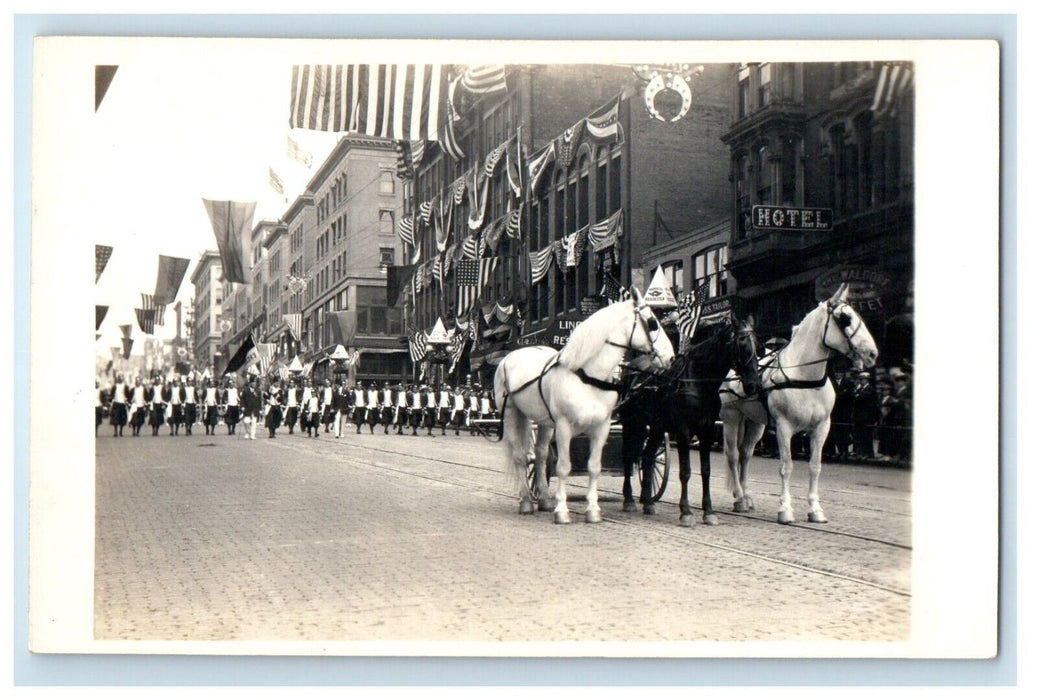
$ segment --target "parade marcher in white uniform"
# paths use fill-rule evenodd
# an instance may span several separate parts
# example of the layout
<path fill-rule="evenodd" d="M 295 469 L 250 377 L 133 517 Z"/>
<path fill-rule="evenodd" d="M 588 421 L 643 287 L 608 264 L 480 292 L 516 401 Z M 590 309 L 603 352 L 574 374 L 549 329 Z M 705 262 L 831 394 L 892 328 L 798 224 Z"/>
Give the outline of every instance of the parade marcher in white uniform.
<path fill-rule="evenodd" d="M 309 435 L 309 412 L 308 408 L 311 397 L 315 394 L 309 377 L 302 377 L 303 386 L 301 392 L 298 396 L 299 400 L 299 424 L 301 432 L 306 430 Z"/>
<path fill-rule="evenodd" d="M 118 437 L 122 436 L 122 431 L 128 422 L 129 417 L 128 406 L 129 399 L 131 398 L 131 389 L 126 383 L 123 375 L 119 374 L 111 391 L 110 423 L 113 427 L 113 437 Z"/>
<path fill-rule="evenodd" d="M 333 409 L 335 416 L 335 424 L 334 431 L 337 438 L 341 438 L 349 421 L 350 415 L 351 392 L 348 386 L 346 377 L 342 376 L 338 385 L 333 392 Z"/>
<path fill-rule="evenodd" d="M 489 392 L 485 390 L 481 393 L 480 410 L 481 418 L 485 420 L 493 418 L 494 414 Z"/>
<path fill-rule="evenodd" d="M 423 395 L 418 385 L 410 385 L 407 392 L 410 404 L 409 415 L 410 424 L 412 429 L 412 435 L 417 435 L 417 429 L 421 427 L 423 416 Z"/>
<path fill-rule="evenodd" d="M 252 378 L 241 391 L 240 398 L 242 408 L 244 429 L 243 438 L 255 440 L 255 436 L 256 426 L 261 418 L 263 398 L 260 394 L 258 383 L 255 378 Z"/>
<path fill-rule="evenodd" d="M 384 434 L 388 434 L 390 426 L 394 425 L 395 404 L 393 395 L 393 391 L 389 382 L 386 381 L 382 390 L 381 405 L 381 421 L 384 427 Z"/>
<path fill-rule="evenodd" d="M 204 417 L 203 422 L 207 435 L 215 435 L 215 430 L 219 420 L 219 393 L 214 380 L 210 379 L 203 395 Z"/>
<path fill-rule="evenodd" d="M 353 402 L 353 421 L 356 426 L 357 434 L 361 434 L 361 428 L 364 422 L 366 415 L 366 397 L 363 382 L 358 381 L 353 392 L 354 401 Z"/>
<path fill-rule="evenodd" d="M 288 427 L 289 435 L 294 434 L 294 427 L 299 419 L 300 407 L 300 402 L 302 398 L 302 387 L 297 385 L 298 379 L 289 381 L 285 389 L 284 424 Z"/>
<path fill-rule="evenodd" d="M 197 387 L 193 382 L 189 381 L 183 385 L 183 389 L 181 393 L 183 401 L 183 420 L 185 428 L 185 434 L 189 436 L 192 434 L 192 428 L 197 419 Z"/>
<path fill-rule="evenodd" d="M 175 406 L 179 407 L 179 389 L 171 379 L 162 384 L 161 394 L 163 402 L 166 404 L 166 417 L 165 421 L 169 427 L 169 434 L 171 437 L 174 433 L 174 427 L 175 421 L 173 416 L 174 410 L 174 400 L 178 402 Z"/>
<path fill-rule="evenodd" d="M 460 427 L 465 423 L 466 413 L 466 406 L 465 397 L 460 387 L 454 390 L 452 394 L 453 408 L 452 407 L 451 422 L 454 425 L 455 435 L 459 435 Z"/>
<path fill-rule="evenodd" d="M 427 430 L 427 435 L 432 436 L 432 430 L 436 423 L 438 408 L 436 392 L 432 386 L 424 386 L 423 391 L 425 399 L 425 419 Z"/>
<path fill-rule="evenodd" d="M 315 438 L 319 438 L 321 422 L 321 391 L 310 391 L 307 397 L 306 402 L 303 408 L 306 418 L 306 425 L 307 435 Z"/>
<path fill-rule="evenodd" d="M 467 422 L 470 429 L 470 434 L 476 434 L 476 426 L 475 422 L 480 416 L 480 399 L 477 390 L 470 390 L 467 397 L 468 401 Z"/>
<path fill-rule="evenodd" d="M 334 401 L 334 391 L 330 380 L 325 379 L 324 384 L 321 390 L 321 409 L 322 407 L 321 421 L 324 425 L 324 432 L 328 433 L 332 431 L 332 425 L 335 421 L 337 413 Z"/>
<path fill-rule="evenodd" d="M 450 422 L 452 409 L 451 392 L 451 387 L 447 384 L 441 384 L 438 393 L 438 422 L 441 428 L 441 435 L 446 435 L 446 428 Z"/>
<path fill-rule="evenodd" d="M 281 426 L 282 418 L 282 391 L 276 379 L 267 390 L 265 395 L 266 413 L 265 424 L 269 432 L 269 438 L 276 438 L 276 429 Z"/>
<path fill-rule="evenodd" d="M 152 390 L 150 396 L 150 414 L 149 423 L 152 428 L 152 435 L 157 436 L 161 427 L 165 424 L 165 418 L 168 402 L 164 395 L 167 390 L 166 386 L 161 379 L 153 380 Z"/>
<path fill-rule="evenodd" d="M 147 401 L 145 395 L 145 388 L 142 384 L 141 379 L 137 376 L 132 392 L 130 404 L 130 408 L 132 416 L 130 422 L 133 436 L 139 436 L 141 427 L 144 425 L 147 411 Z"/>
<path fill-rule="evenodd" d="M 394 422 L 397 427 L 397 434 L 402 436 L 404 427 L 408 424 L 408 393 L 402 384 L 398 384 L 396 390 L 396 394 Z"/>
<path fill-rule="evenodd" d="M 236 426 L 240 419 L 240 396 L 239 391 L 233 379 L 229 377 L 227 387 L 224 393 L 224 403 L 226 407 L 224 419 L 228 429 L 228 435 L 236 434 Z"/>
<path fill-rule="evenodd" d="M 367 410 L 366 415 L 371 434 L 374 434 L 374 427 L 379 422 L 381 415 L 381 408 L 379 398 L 379 394 L 376 382 L 371 382 L 367 388 L 365 397 Z"/>

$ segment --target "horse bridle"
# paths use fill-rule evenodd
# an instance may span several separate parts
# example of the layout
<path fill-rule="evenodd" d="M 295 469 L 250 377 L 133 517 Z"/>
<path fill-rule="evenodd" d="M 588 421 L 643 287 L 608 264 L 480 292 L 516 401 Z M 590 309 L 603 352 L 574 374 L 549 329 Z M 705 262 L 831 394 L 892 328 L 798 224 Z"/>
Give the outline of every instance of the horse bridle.
<path fill-rule="evenodd" d="M 629 362 L 628 353 L 633 353 L 635 358 L 642 355 L 649 355 L 655 360 L 659 358 L 655 345 L 655 341 L 662 329 L 654 315 L 647 321 L 640 313 L 641 309 L 646 308 L 645 304 L 634 306 L 634 313 L 635 317 L 627 343 L 623 344 L 616 343 L 610 340 L 606 340 L 606 344 L 626 350 L 624 362 Z M 651 350 L 647 351 L 634 347 L 633 342 L 635 333 L 640 324 L 649 342 Z"/>
<path fill-rule="evenodd" d="M 836 302 L 828 301 L 827 306 L 827 313 L 826 324 L 823 334 L 822 342 L 825 347 L 832 351 L 849 356 L 853 359 L 862 359 L 853 345 L 852 340 L 864 326 L 863 320 L 859 317 L 857 326 L 852 331 L 848 331 L 853 319 L 853 314 L 845 318 L 839 318 L 834 315 L 841 306 L 851 307 L 844 301 Z M 849 354 L 827 343 L 830 321 L 833 321 L 840 330 L 847 342 L 849 350 Z"/>

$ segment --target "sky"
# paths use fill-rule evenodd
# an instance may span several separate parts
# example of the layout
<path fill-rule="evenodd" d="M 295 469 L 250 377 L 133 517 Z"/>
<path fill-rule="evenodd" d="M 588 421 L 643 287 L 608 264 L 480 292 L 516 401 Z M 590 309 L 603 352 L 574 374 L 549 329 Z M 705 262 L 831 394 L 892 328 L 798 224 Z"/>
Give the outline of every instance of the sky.
<path fill-rule="evenodd" d="M 109 347 L 121 345 L 118 324 L 133 323 L 136 350 L 142 349 L 144 335 L 136 325 L 133 309 L 141 305 L 140 292 L 153 293 L 160 253 L 192 260 L 176 298 L 186 307 L 194 292 L 190 279 L 201 251 L 216 248 L 215 238 L 202 198 L 258 202 L 254 221 L 279 218 L 293 198 L 301 192 L 336 141 L 336 135 L 288 128 L 290 65 L 260 65 L 248 60 L 215 62 L 189 49 L 176 56 L 176 60 L 140 58 L 139 62 L 121 63 L 83 143 L 81 157 L 68 159 L 70 166 L 81 170 L 74 178 L 83 188 L 68 193 L 68 202 L 85 213 L 81 220 L 93 228 L 94 243 L 113 246 L 112 256 L 95 289 L 96 304 L 110 305 L 96 347 L 98 354 L 107 355 Z M 315 156 L 311 169 L 287 157 L 288 134 Z M 172 338 L 176 330 L 172 304 L 167 307 L 165 327 L 156 327 L 156 337 Z M 285 197 L 269 186 L 268 168 L 273 168 L 285 183 Z"/>

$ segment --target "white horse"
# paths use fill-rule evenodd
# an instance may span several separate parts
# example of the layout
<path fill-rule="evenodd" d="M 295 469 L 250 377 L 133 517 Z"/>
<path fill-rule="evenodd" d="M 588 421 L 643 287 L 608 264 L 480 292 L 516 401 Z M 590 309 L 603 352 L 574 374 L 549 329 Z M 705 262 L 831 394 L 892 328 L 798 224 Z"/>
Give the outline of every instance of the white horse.
<path fill-rule="evenodd" d="M 763 435 L 770 415 L 774 420 L 781 461 L 782 490 L 777 520 L 787 525 L 795 520 L 791 502 L 790 479 L 793 467 L 790 443 L 795 432 L 806 431 L 810 434 L 808 517 L 810 522 L 823 523 L 827 521 L 820 504 L 818 491 L 822 448 L 830 428 L 830 416 L 835 400 L 836 391 L 827 376 L 827 363 L 834 351 L 847 356 L 859 367 L 873 367 L 878 356 L 876 344 L 861 318 L 846 301 L 848 286 L 843 284 L 832 297 L 812 310 L 795 329 L 788 345 L 762 361 L 761 378 L 761 395 L 746 396 L 736 376 L 729 374 L 730 380 L 721 391 L 725 454 L 729 471 L 729 484 L 735 500 L 734 509 L 738 513 L 754 509 L 747 482 L 748 465 L 755 446 Z"/>
<path fill-rule="evenodd" d="M 546 476 L 546 460 L 553 433 L 556 441 L 558 460 L 556 466 L 558 481 L 554 519 L 559 524 L 570 523 L 566 485 L 571 468 L 570 445 L 572 437 L 587 434 L 590 439 L 586 522 L 601 521 L 597 490 L 603 446 L 609 434 L 612 413 L 619 400 L 618 369 L 624 360 L 634 355 L 647 355 L 655 367 L 666 368 L 674 357 L 673 347 L 651 310 L 643 301 L 636 289 L 633 299 L 612 304 L 600 310 L 578 325 L 561 351 L 541 346 L 521 348 L 508 354 L 496 369 L 494 381 L 495 400 L 500 408 L 503 434 L 507 441 L 512 472 L 520 491 L 520 514 L 532 514 L 534 510 L 531 488 L 526 476 L 533 424 L 538 426 L 535 449 L 535 476 L 539 510 L 551 509 Z"/>

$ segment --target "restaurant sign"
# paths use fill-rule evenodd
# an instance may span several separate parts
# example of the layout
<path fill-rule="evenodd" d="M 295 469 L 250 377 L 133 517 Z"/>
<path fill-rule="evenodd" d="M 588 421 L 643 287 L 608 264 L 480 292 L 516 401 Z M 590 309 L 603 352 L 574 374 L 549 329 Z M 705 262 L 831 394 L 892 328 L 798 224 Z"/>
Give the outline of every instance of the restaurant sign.
<path fill-rule="evenodd" d="M 881 297 L 887 293 L 892 281 L 890 276 L 880 269 L 864 266 L 843 265 L 834 268 L 817 278 L 815 284 L 815 297 L 820 302 L 830 298 L 842 284 L 849 284 L 847 301 L 860 312 L 882 312 Z"/>
<path fill-rule="evenodd" d="M 796 231 L 831 231 L 833 218 L 832 209 L 823 208 L 785 207 L 780 206 L 754 205 L 751 213 L 753 227 L 757 229 L 770 229 Z"/>

